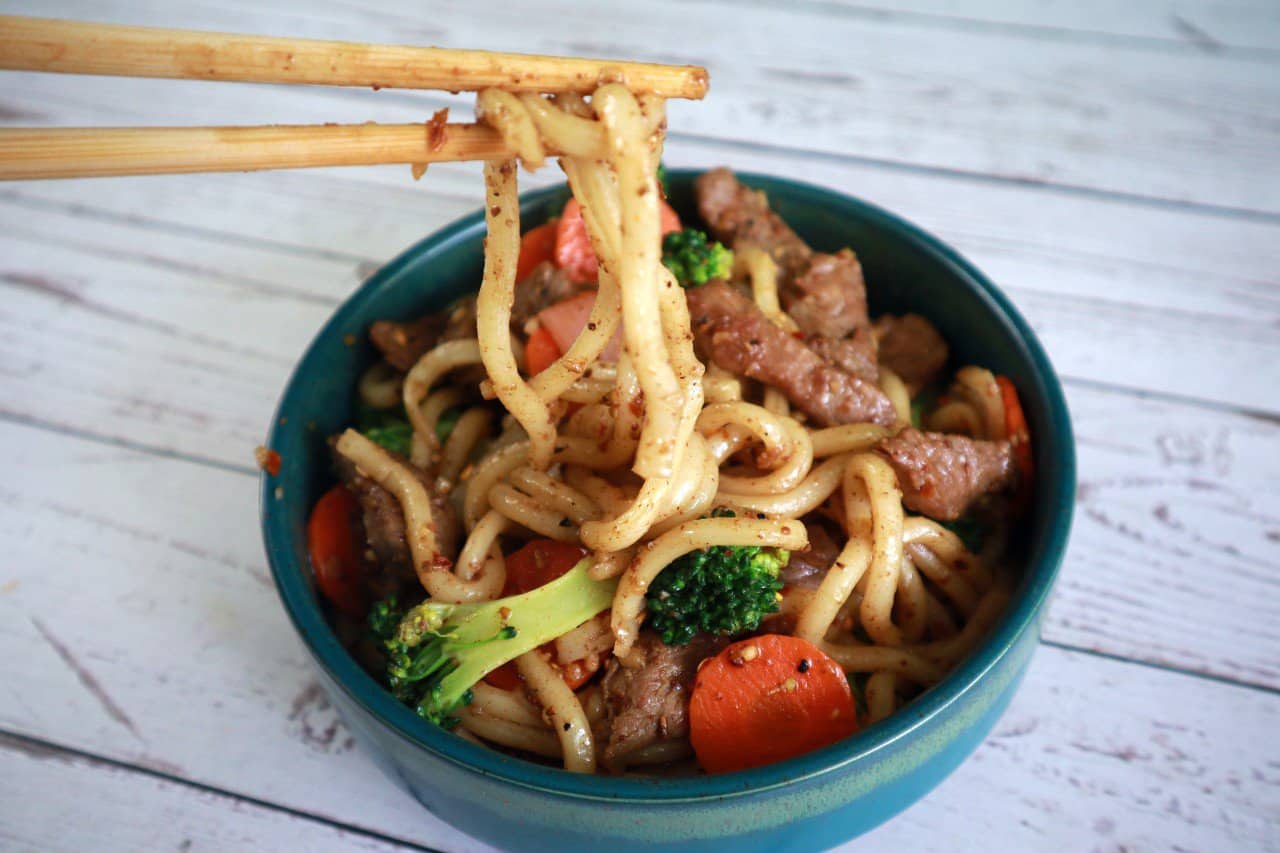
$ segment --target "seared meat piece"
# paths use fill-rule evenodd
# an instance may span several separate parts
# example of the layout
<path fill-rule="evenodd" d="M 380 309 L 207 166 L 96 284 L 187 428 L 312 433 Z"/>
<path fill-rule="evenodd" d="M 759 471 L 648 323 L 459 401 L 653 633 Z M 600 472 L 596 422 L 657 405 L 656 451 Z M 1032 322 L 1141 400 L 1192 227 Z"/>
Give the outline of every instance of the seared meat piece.
<path fill-rule="evenodd" d="M 842 548 L 825 523 L 818 521 L 806 521 L 805 525 L 809 539 L 809 547 L 803 550 L 790 552 L 789 561 L 781 570 L 780 578 L 785 585 L 815 588 L 820 585 L 824 577 L 839 555 Z"/>
<path fill-rule="evenodd" d="M 602 681 L 603 696 L 609 724 L 609 737 L 602 755 L 602 763 L 611 770 L 624 768 L 631 754 L 657 742 L 688 737 L 688 697 L 700 662 L 714 655 L 728 644 L 728 639 L 701 634 L 683 646 L 666 646 L 654 632 L 641 631 L 633 652 L 643 662 L 636 668 L 623 667 L 617 659 L 610 660 Z"/>
<path fill-rule="evenodd" d="M 558 268 L 549 262 L 542 262 L 516 287 L 511 317 L 511 330 L 519 335 L 525 335 L 525 325 L 542 310 L 566 299 L 583 290 L 595 288 L 589 284 L 575 284 Z"/>
<path fill-rule="evenodd" d="M 886 315 L 877 318 L 874 327 L 879 343 L 879 362 L 902 378 L 912 395 L 934 381 L 947 362 L 949 353 L 947 344 L 935 327 L 925 318 L 915 313 L 900 316 Z"/>
<path fill-rule="evenodd" d="M 406 525 L 400 503 L 394 496 L 371 479 L 361 474 L 355 465 L 335 450 L 333 454 L 335 471 L 339 479 L 355 496 L 361 508 L 365 537 L 377 565 L 369 583 L 377 598 L 396 590 L 396 584 L 403 582 L 417 583 L 410 549 L 406 536 Z M 456 550 L 460 526 L 456 511 L 446 498 L 434 492 L 426 475 L 414 468 L 430 495 L 436 535 L 442 552 L 451 554 Z"/>
<path fill-rule="evenodd" d="M 870 327 L 861 327 L 847 337 L 838 339 L 814 335 L 807 337 L 805 342 L 817 355 L 844 371 L 870 382 L 877 382 L 879 373 L 876 340 Z"/>
<path fill-rule="evenodd" d="M 840 339 L 869 326 L 865 288 L 861 265 L 852 251 L 844 249 L 835 254 L 817 253 L 811 256 L 806 266 L 789 282 L 780 282 L 780 299 L 783 307 L 806 334 L 835 339 Z"/>
<path fill-rule="evenodd" d="M 821 426 L 871 421 L 885 426 L 893 425 L 896 417 L 890 401 L 875 384 L 845 372 L 823 360 L 808 347 L 769 320 L 751 300 L 723 282 L 714 281 L 686 291 L 696 343 L 700 356 L 731 372 L 744 375 L 780 388 L 794 404 Z"/>
<path fill-rule="evenodd" d="M 751 244 L 767 251 L 779 265 L 779 294 L 782 305 L 806 334 L 840 339 L 868 325 L 865 289 L 861 267 L 855 255 L 847 248 L 835 254 L 816 253 L 771 209 L 764 194 L 741 184 L 730 170 L 719 168 L 703 174 L 695 183 L 699 211 L 716 238 L 736 249 Z"/>
<path fill-rule="evenodd" d="M 425 316 L 416 321 L 404 323 L 389 321 L 379 321 L 372 324 L 369 333 L 371 341 L 382 353 L 389 364 L 403 372 L 409 371 L 423 354 L 439 343 L 476 336 L 476 318 L 475 297 L 468 296 L 461 299 L 450 309 Z"/>
<path fill-rule="evenodd" d="M 695 187 L 699 213 L 716 239 L 731 247 L 752 244 L 769 253 L 778 264 L 783 280 L 788 281 L 799 272 L 813 251 L 770 207 L 764 193 L 742 185 L 730 169 L 716 168 L 696 178 Z"/>
<path fill-rule="evenodd" d="M 959 518 L 975 500 L 984 495 L 1006 489 L 1014 484 L 1016 471 L 1012 447 L 1008 441 L 983 441 L 963 436 L 919 431 L 908 427 L 896 435 L 881 442 L 877 450 L 895 470 L 906 507 L 935 519 L 947 521 Z"/>

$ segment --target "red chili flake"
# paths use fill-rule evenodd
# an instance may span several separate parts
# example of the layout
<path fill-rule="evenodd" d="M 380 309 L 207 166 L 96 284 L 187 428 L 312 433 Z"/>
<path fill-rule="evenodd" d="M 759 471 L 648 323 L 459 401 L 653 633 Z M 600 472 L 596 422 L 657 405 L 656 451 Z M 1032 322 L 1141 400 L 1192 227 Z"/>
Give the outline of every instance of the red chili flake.
<path fill-rule="evenodd" d="M 453 561 L 442 554 L 437 553 L 432 558 L 430 562 L 430 569 L 434 571 L 451 571 L 453 566 Z"/>
<path fill-rule="evenodd" d="M 260 468 L 271 476 L 277 476 L 281 466 L 281 456 L 275 451 L 262 446 L 257 446 L 254 451 L 255 458 L 257 463 Z"/>

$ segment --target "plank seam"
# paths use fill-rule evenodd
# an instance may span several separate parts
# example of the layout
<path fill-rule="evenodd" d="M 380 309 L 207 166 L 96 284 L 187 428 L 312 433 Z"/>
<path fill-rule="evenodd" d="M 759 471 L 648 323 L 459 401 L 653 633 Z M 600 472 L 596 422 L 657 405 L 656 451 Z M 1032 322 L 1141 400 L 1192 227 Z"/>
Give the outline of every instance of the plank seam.
<path fill-rule="evenodd" d="M 1274 695 L 1280 695 L 1280 688 L 1265 684 L 1251 682 L 1229 676 L 1178 667 L 1164 662 L 1147 660 L 1086 647 L 1077 646 L 1054 640 L 1047 640 L 1042 637 L 1040 641 L 1042 645 L 1071 653 L 1083 654 L 1119 663 L 1135 665 L 1154 670 L 1234 687 L 1252 690 Z"/>
<path fill-rule="evenodd" d="M 23 753 L 35 759 L 66 756 L 97 767 L 110 768 L 149 777 L 213 795 L 220 796 L 350 833 L 424 853 L 445 853 L 440 850 L 400 838 L 277 803 L 140 765 L 101 755 L 34 736 L 0 728 L 0 748 Z"/>

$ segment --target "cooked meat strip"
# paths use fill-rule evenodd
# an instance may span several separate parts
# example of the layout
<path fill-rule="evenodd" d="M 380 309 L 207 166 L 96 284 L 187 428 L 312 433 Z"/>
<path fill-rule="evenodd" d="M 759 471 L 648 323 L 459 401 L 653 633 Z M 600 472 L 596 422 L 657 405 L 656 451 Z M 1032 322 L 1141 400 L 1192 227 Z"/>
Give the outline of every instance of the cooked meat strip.
<path fill-rule="evenodd" d="M 654 632 L 641 631 L 633 652 L 642 661 L 638 667 L 628 669 L 616 659 L 609 660 L 601 685 L 609 726 L 609 736 L 601 758 L 605 767 L 616 770 L 625 767 L 629 756 L 637 751 L 660 741 L 684 738 L 688 737 L 688 712 L 689 696 L 699 663 L 715 654 L 728 644 L 728 639 L 701 634 L 683 646 L 666 646 Z"/>
<path fill-rule="evenodd" d="M 425 316 L 415 321 L 404 323 L 389 321 L 377 321 L 371 325 L 369 333 L 371 341 L 382 353 L 387 362 L 402 372 L 408 372 L 423 354 L 439 343 L 476 336 L 476 318 L 475 297 L 467 296 L 457 301 L 451 308 Z"/>
<path fill-rule="evenodd" d="M 782 305 L 806 334 L 839 339 L 869 325 L 864 282 L 860 264 L 852 251 L 844 249 L 834 254 L 816 253 L 770 208 L 765 194 L 742 185 L 729 169 L 719 168 L 703 174 L 695 182 L 699 211 L 716 238 L 736 249 L 751 244 L 768 251 L 779 267 L 779 294 Z"/>
<path fill-rule="evenodd" d="M 879 344 L 879 362 L 899 376 L 913 395 L 936 379 L 946 364 L 949 354 L 947 343 L 931 322 L 919 315 L 910 313 L 901 316 L 883 315 L 876 320 L 874 328 Z"/>
<path fill-rule="evenodd" d="M 416 584 L 416 575 L 406 533 L 406 526 L 402 509 L 395 496 L 361 473 L 353 463 L 334 449 L 333 456 L 335 471 L 339 479 L 355 496 L 361 508 L 366 541 L 374 556 L 375 570 L 370 582 L 371 589 L 384 595 L 396 589 L 392 584 L 409 581 Z M 430 494 L 436 536 L 442 551 L 451 555 L 455 551 L 460 528 L 456 510 L 448 500 L 434 491 L 427 476 L 402 459 L 417 474 Z M 383 585 L 391 589 L 380 590 Z"/>
<path fill-rule="evenodd" d="M 1012 448 L 1009 442 L 976 440 L 965 436 L 928 432 L 907 428 L 880 443 L 876 450 L 894 467 L 903 495 L 903 504 L 908 508 L 935 519 L 947 521 L 959 518 L 973 502 L 984 495 L 1004 490 L 1014 484 L 1016 472 Z"/>
<path fill-rule="evenodd" d="M 846 372 L 870 382 L 876 382 L 879 376 L 876 341 L 870 327 L 861 327 L 847 337 L 838 339 L 815 335 L 806 338 L 805 343 L 820 357 Z"/>
<path fill-rule="evenodd" d="M 843 249 L 836 254 L 814 253 L 799 273 L 789 281 L 781 281 L 779 294 L 782 305 L 806 334 L 839 339 L 869 326 L 865 287 L 861 265 L 851 249 Z"/>
<path fill-rule="evenodd" d="M 686 291 L 697 348 L 701 357 L 712 360 L 721 368 L 779 387 L 795 405 L 821 426 L 871 421 L 888 427 L 895 422 L 895 413 L 889 400 L 875 384 L 845 372 L 823 360 L 801 341 L 790 335 L 767 318 L 751 300 L 724 282 L 715 281 Z"/>
<path fill-rule="evenodd" d="M 730 169 L 718 168 L 704 173 L 695 180 L 695 191 L 699 213 L 716 239 L 732 247 L 752 244 L 769 253 L 779 265 L 782 278 L 788 281 L 799 272 L 812 254 L 812 250 L 770 207 L 764 193 L 742 185 Z"/>
<path fill-rule="evenodd" d="M 522 336 L 528 322 L 544 309 L 564 300 L 586 289 L 594 289 L 592 284 L 575 284 L 558 268 L 549 262 L 542 262 L 516 287 L 511 316 L 511 330 Z"/>
<path fill-rule="evenodd" d="M 805 521 L 809 542 L 808 549 L 790 552 L 789 560 L 780 573 L 780 578 L 785 585 L 816 588 L 839 555 L 841 547 L 824 522 L 818 521 Z"/>

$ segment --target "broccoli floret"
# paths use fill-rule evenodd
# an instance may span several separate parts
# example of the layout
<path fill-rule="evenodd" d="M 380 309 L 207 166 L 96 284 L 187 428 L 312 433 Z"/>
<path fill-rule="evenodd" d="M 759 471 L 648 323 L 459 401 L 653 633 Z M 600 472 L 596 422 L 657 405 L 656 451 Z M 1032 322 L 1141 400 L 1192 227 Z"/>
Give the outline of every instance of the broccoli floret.
<path fill-rule="evenodd" d="M 357 421 L 357 428 L 368 439 L 388 450 L 406 456 L 410 455 L 412 446 L 413 429 L 407 420 L 390 413 L 382 412 L 377 418 L 361 415 Z M 458 408 L 452 408 L 443 412 L 437 420 L 435 428 L 437 439 L 442 443 L 447 440 L 457 422 L 462 410 Z"/>
<path fill-rule="evenodd" d="M 706 233 L 694 228 L 687 228 L 681 231 L 668 233 L 663 240 L 663 262 L 671 271 L 681 286 L 686 288 L 704 284 L 713 279 L 729 277 L 733 264 L 733 252 L 717 242 L 710 241 Z"/>
<path fill-rule="evenodd" d="M 752 546 L 720 546 L 688 553 L 667 566 L 651 584 L 646 597 L 649 623 L 667 645 L 684 645 L 700 632 L 733 635 L 756 629 L 765 615 L 778 611 L 781 586 L 779 572 L 789 559 L 789 553 L 781 549 Z"/>
<path fill-rule="evenodd" d="M 595 581 L 588 576 L 589 560 L 583 560 L 565 575 L 528 593 L 476 604 L 452 604 L 427 601 L 402 614 L 393 596 L 373 606 L 367 618 L 370 630 L 381 642 L 387 658 L 386 671 L 388 685 L 396 698 L 414 708 L 420 716 L 449 729 L 459 722 L 454 712 L 471 701 L 471 687 L 485 675 L 505 663 L 573 629 L 611 606 L 618 580 Z"/>
<path fill-rule="evenodd" d="M 366 438 L 388 450 L 406 456 L 410 455 L 413 431 L 411 425 L 405 421 L 398 421 L 367 429 L 363 434 Z"/>

